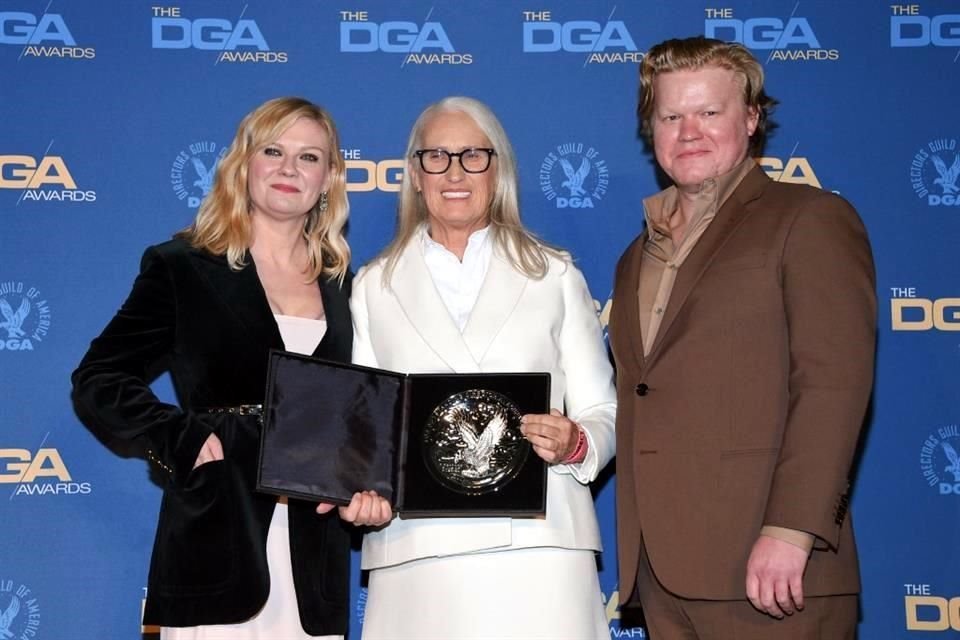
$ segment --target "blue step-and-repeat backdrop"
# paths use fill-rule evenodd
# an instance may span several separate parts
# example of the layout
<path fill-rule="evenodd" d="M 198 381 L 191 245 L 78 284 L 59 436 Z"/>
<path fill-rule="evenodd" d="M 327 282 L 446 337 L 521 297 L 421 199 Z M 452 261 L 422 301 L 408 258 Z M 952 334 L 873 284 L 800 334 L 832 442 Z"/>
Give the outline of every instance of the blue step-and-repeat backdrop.
<path fill-rule="evenodd" d="M 110 453 L 76 420 L 69 399 L 69 373 L 129 291 L 143 247 L 167 238 L 191 220 L 240 118 L 265 99 L 300 94 L 328 107 L 339 124 L 348 165 L 352 211 L 349 235 L 357 267 L 376 254 L 392 234 L 405 139 L 417 114 L 429 103 L 449 94 L 473 95 L 489 103 L 501 118 L 518 151 L 524 220 L 537 234 L 572 251 L 587 276 L 601 319 L 607 320 L 614 262 L 642 226 L 641 199 L 658 189 L 653 161 L 636 134 L 637 64 L 649 46 L 669 37 L 702 34 L 745 43 L 766 66 L 769 92 L 783 102 L 774 115 L 778 125 L 760 162 L 772 178 L 839 192 L 856 206 L 868 226 L 877 260 L 880 329 L 876 386 L 853 495 L 863 574 L 861 638 L 956 638 L 960 632 L 960 267 L 960 81 L 960 5 L 955 1 L 703 0 L 572 0 L 461 2 L 450 0 L 186 0 L 180 4 L 139 0 L 1 0 L 0 5 L 0 399 L 0 637 L 28 640 L 139 639 L 140 613 L 160 494 L 141 459 Z M 644 631 L 621 624 L 616 570 L 613 484 L 608 477 L 595 494 L 604 536 L 601 581 L 612 638 L 644 638 Z M 591 166 L 586 195 L 573 195 L 564 185 L 562 159 Z M 366 595 L 355 575 L 350 636 L 358 638 Z M 161 378 L 156 389 L 169 399 L 170 382 Z M 14 616 L 6 614 L 14 597 L 23 604 Z"/>

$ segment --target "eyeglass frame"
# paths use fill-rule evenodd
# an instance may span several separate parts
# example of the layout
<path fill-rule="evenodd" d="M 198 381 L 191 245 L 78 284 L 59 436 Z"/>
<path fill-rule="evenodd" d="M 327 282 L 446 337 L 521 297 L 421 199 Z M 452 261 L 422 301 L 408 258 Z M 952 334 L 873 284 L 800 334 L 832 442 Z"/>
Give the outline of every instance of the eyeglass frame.
<path fill-rule="evenodd" d="M 441 175 L 449 171 L 452 165 L 454 156 L 456 157 L 463 171 L 470 174 L 479 174 L 484 173 L 489 170 L 492 162 L 492 158 L 498 154 L 494 148 L 473 147 L 463 149 L 459 152 L 451 152 L 441 148 L 437 148 L 419 149 L 414 151 L 414 155 L 418 157 L 421 168 L 425 173 L 432 175 Z M 466 153 L 474 152 L 476 151 L 483 151 L 487 153 L 487 163 L 484 169 L 480 170 L 471 170 L 465 167 L 463 163 L 462 156 Z M 432 171 L 427 169 L 424 164 L 423 155 L 429 152 L 441 152 L 447 156 L 447 166 L 441 171 Z"/>

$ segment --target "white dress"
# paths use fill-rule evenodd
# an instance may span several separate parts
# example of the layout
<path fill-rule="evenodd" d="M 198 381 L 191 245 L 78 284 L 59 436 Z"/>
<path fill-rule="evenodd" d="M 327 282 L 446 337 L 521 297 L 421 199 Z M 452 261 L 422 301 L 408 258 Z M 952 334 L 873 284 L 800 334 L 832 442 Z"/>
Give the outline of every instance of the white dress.
<path fill-rule="evenodd" d="M 343 640 L 343 636 L 311 636 L 304 631 L 300 623 L 290 557 L 287 503 L 282 497 L 275 508 L 269 529 L 266 548 L 270 582 L 270 591 L 264 607 L 252 618 L 242 623 L 222 625 L 206 625 L 194 627 L 162 627 L 160 640 Z M 311 355 L 327 330 L 326 321 L 274 314 L 287 351 Z"/>

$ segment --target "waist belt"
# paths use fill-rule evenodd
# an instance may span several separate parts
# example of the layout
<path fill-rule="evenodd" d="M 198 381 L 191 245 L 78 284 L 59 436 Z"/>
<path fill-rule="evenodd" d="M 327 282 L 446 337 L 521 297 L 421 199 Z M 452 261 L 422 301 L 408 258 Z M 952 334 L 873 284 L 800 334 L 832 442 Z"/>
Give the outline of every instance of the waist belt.
<path fill-rule="evenodd" d="M 203 413 L 214 414 L 221 414 L 225 413 L 234 415 L 247 416 L 257 416 L 262 418 L 263 408 L 261 404 L 246 404 L 226 407 L 208 407 L 198 410 Z"/>

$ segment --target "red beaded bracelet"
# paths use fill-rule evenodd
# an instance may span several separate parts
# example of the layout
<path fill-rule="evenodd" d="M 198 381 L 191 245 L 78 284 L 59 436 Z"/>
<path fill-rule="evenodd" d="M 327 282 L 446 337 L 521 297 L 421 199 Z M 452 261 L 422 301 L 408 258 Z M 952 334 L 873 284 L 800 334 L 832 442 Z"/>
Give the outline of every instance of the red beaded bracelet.
<path fill-rule="evenodd" d="M 588 447 L 588 442 L 583 429 L 578 424 L 578 437 L 576 445 L 573 451 L 566 458 L 562 460 L 561 464 L 573 464 L 581 462 L 585 459 Z"/>

